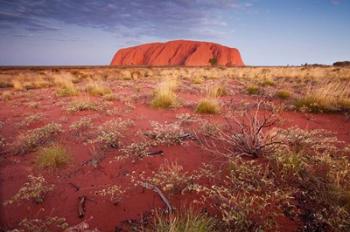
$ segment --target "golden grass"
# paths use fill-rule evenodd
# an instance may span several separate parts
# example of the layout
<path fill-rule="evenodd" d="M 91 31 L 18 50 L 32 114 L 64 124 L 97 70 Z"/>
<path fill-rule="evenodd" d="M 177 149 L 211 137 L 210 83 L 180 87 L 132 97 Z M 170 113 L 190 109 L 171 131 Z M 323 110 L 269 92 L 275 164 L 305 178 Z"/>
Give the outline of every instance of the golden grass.
<path fill-rule="evenodd" d="M 216 223 L 215 219 L 211 218 L 204 214 L 200 214 L 195 212 L 191 209 L 185 209 L 187 210 L 182 210 L 177 213 L 168 215 L 161 215 L 160 213 L 156 213 L 156 215 L 153 227 L 153 231 L 162 232 L 211 232 L 216 231 L 215 229 Z"/>
<path fill-rule="evenodd" d="M 174 91 L 176 89 L 177 85 L 177 80 L 172 78 L 173 79 L 167 78 L 160 83 L 155 90 L 153 100 L 151 101 L 151 105 L 156 108 L 167 108 L 174 107 L 178 104 L 177 99 L 177 97 Z"/>
<path fill-rule="evenodd" d="M 90 82 L 86 87 L 86 91 L 92 96 L 104 96 L 112 93 L 112 90 L 109 88 L 105 86 L 98 82 L 96 82 L 90 81 Z"/>
<path fill-rule="evenodd" d="M 50 146 L 42 149 L 38 151 L 38 157 L 37 155 L 36 163 L 39 168 L 45 168 L 54 169 L 63 167 L 67 165 L 71 160 L 71 156 L 68 152 L 63 146 L 59 145 L 52 145 Z"/>
<path fill-rule="evenodd" d="M 350 81 L 346 82 L 331 82 L 323 84 L 319 84 L 317 87 L 309 88 L 305 96 L 298 98 L 295 102 L 295 106 L 299 109 L 305 109 L 312 112 L 330 112 L 343 111 L 350 110 Z"/>
<path fill-rule="evenodd" d="M 256 95 L 260 93 L 260 91 L 259 87 L 255 86 L 248 86 L 246 89 L 247 93 L 250 95 Z"/>
<path fill-rule="evenodd" d="M 217 99 L 215 98 L 203 98 L 198 104 L 196 108 L 196 112 L 198 113 L 215 114 L 219 112 L 220 111 L 220 107 Z"/>
<path fill-rule="evenodd" d="M 289 91 L 285 90 L 280 90 L 276 92 L 275 96 L 281 99 L 288 99 L 290 96 L 291 95 Z"/>
<path fill-rule="evenodd" d="M 75 86 L 72 80 L 74 80 L 73 79 L 72 75 L 68 74 L 63 74 L 59 75 L 56 75 L 54 78 L 54 84 L 57 86 L 56 95 L 62 97 L 71 96 L 75 96 L 79 95 L 79 91 L 78 90 Z"/>

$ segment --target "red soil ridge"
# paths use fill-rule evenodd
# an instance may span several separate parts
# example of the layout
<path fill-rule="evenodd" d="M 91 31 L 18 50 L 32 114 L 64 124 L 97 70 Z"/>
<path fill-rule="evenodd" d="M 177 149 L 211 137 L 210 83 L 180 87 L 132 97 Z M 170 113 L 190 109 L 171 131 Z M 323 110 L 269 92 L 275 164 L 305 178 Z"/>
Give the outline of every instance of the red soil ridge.
<path fill-rule="evenodd" d="M 217 65 L 232 66 L 244 66 L 244 64 L 238 49 L 225 46 L 218 44 L 208 42 L 204 42 L 184 40 L 176 40 L 163 43 L 152 43 L 121 49 L 114 55 L 111 65 L 141 65 L 164 66 L 173 65 L 196 66 L 209 66 L 212 64 L 208 61 L 213 58 L 217 58 Z"/>

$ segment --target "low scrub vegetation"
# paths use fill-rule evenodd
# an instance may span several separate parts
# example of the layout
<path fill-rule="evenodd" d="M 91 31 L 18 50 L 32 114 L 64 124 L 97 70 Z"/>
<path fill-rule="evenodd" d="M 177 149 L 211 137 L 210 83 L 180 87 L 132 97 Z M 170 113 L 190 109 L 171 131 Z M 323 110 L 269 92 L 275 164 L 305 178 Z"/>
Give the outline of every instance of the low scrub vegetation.
<path fill-rule="evenodd" d="M 246 90 L 249 95 L 256 95 L 260 93 L 261 91 L 259 87 L 255 86 L 248 86 L 246 89 Z"/>
<path fill-rule="evenodd" d="M 283 90 L 279 90 L 281 91 L 277 91 L 275 95 L 277 97 L 281 99 L 288 99 L 290 96 L 291 95 L 289 91 Z"/>
<path fill-rule="evenodd" d="M 97 111 L 101 109 L 101 105 L 100 107 L 97 103 L 88 101 L 77 101 L 79 102 L 74 102 L 69 105 L 66 109 L 69 112 L 89 111 Z"/>
<path fill-rule="evenodd" d="M 97 82 L 91 82 L 86 86 L 86 90 L 90 95 L 95 96 L 103 96 L 112 94 L 112 90 L 109 88 Z"/>
<path fill-rule="evenodd" d="M 216 231 L 216 220 L 204 214 L 198 213 L 191 209 L 187 209 L 173 214 L 168 215 L 157 213 L 153 225 L 153 231 L 162 232 L 202 232 L 212 232 Z"/>
<path fill-rule="evenodd" d="M 66 148 L 60 145 L 55 144 L 48 147 L 43 148 L 40 150 L 38 152 L 36 163 L 39 168 L 46 169 L 54 169 L 61 168 L 65 166 L 71 161 L 71 157 L 70 153 L 66 150 Z"/>
<path fill-rule="evenodd" d="M 58 135 L 62 132 L 62 127 L 60 124 L 54 123 L 51 123 L 39 128 L 31 130 L 22 135 L 21 134 L 17 140 L 16 153 L 19 154 L 24 154 L 34 150 L 40 145 L 44 145 L 51 141 Z"/>
<path fill-rule="evenodd" d="M 203 98 L 198 104 L 196 108 L 196 112 L 198 113 L 211 114 L 215 114 L 219 112 L 220 107 L 217 99 L 215 98 Z"/>
<path fill-rule="evenodd" d="M 304 110 L 316 113 L 325 112 L 348 111 L 350 110 L 350 82 L 345 83 L 335 82 L 325 84 L 321 85 L 314 88 L 309 89 L 305 96 L 298 98 L 295 102 L 295 106 L 300 110 Z"/>
<path fill-rule="evenodd" d="M 166 108 L 175 107 L 178 103 L 176 94 L 174 92 L 177 86 L 177 82 L 176 79 L 166 79 L 161 82 L 156 89 L 154 93 L 153 100 L 151 101 L 151 105 L 156 108 Z"/>
<path fill-rule="evenodd" d="M 28 182 L 25 182 L 23 185 L 15 195 L 9 200 L 4 203 L 6 205 L 15 203 L 19 202 L 23 200 L 33 200 L 37 203 L 42 203 L 44 200 L 47 193 L 53 190 L 54 186 L 47 183 L 47 182 L 44 177 L 40 176 L 36 176 L 30 175 L 28 177 Z"/>

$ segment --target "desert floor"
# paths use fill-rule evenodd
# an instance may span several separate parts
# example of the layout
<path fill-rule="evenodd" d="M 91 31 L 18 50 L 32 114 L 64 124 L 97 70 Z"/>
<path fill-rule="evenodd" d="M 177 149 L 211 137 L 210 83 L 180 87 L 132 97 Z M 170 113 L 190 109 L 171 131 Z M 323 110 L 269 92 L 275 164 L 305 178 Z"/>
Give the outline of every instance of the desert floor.
<path fill-rule="evenodd" d="M 104 231 L 171 231 L 169 227 L 182 228 L 187 225 L 194 231 L 279 231 L 347 231 L 350 227 L 350 69 L 335 67 L 307 67 L 256 67 L 236 68 L 214 67 L 188 68 L 174 67 L 68 68 L 4 69 L 0 71 L 0 230 L 41 231 L 60 231 L 81 224 Z"/>

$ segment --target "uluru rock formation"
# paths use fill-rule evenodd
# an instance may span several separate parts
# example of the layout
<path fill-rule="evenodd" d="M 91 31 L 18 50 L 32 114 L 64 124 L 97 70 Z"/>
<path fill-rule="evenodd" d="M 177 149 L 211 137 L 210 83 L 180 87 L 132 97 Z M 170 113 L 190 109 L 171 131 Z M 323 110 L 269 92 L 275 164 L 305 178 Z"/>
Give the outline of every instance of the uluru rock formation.
<path fill-rule="evenodd" d="M 208 66 L 212 65 L 210 61 L 218 65 L 231 66 L 243 66 L 244 64 L 238 49 L 229 47 L 214 43 L 184 40 L 176 40 L 163 43 L 152 43 L 121 49 L 114 55 L 111 65 L 143 65 L 162 66 L 173 65 L 196 66 Z"/>

